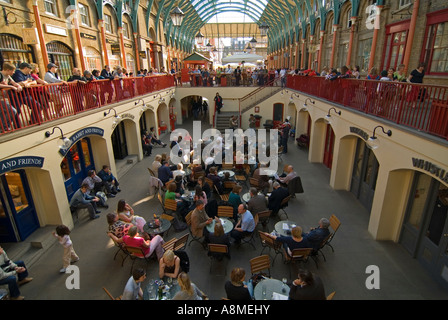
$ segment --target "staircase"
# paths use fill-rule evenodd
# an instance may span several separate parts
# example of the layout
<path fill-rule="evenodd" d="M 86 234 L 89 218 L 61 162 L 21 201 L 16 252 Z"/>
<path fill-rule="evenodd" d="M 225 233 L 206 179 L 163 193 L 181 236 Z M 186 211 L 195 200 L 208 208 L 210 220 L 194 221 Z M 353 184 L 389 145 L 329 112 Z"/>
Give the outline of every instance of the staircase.
<path fill-rule="evenodd" d="M 282 91 L 282 87 L 275 86 L 274 87 L 272 81 L 264 86 L 258 88 L 244 97 L 240 99 L 240 113 L 242 114 L 246 112 L 254 107 L 261 102 L 265 100 L 279 92 Z"/>
<path fill-rule="evenodd" d="M 238 117 L 239 119 L 239 113 L 237 112 L 222 112 L 222 110 L 220 114 L 216 113 L 215 116 L 215 128 L 221 132 L 223 134 L 225 133 L 225 129 L 229 129 L 230 128 L 229 121 L 230 123 L 230 118 L 234 115 Z"/>

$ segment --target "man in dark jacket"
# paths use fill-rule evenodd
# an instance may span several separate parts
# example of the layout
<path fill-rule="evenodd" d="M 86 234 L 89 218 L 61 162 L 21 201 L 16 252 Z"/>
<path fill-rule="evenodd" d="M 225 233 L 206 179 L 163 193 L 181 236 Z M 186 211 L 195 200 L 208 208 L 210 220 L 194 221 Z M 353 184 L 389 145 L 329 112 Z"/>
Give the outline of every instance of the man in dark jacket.
<path fill-rule="evenodd" d="M 285 188 L 280 186 L 280 185 L 277 181 L 273 183 L 273 190 L 271 194 L 268 199 L 268 207 L 270 211 L 271 209 L 273 214 L 274 214 L 278 213 L 282 200 L 289 196 L 289 190 Z"/>
<path fill-rule="evenodd" d="M 101 89 L 101 105 L 105 105 L 105 94 L 108 93 L 107 104 L 111 103 L 113 96 L 113 91 L 112 82 L 104 82 L 106 83 L 102 83 Z M 110 71 L 110 66 L 106 65 L 103 70 L 102 70 L 100 75 L 105 79 L 113 80 L 114 78 L 111 72 Z"/>

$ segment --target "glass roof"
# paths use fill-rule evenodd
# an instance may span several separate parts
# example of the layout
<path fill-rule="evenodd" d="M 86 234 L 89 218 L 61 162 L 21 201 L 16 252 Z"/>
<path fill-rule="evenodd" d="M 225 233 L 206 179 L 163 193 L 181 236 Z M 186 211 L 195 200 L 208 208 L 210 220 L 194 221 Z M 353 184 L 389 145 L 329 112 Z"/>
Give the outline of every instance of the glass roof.
<path fill-rule="evenodd" d="M 191 0 L 190 2 L 203 22 L 205 23 L 210 22 L 217 22 L 215 21 L 209 21 L 216 16 L 218 16 L 218 23 L 235 22 L 254 22 L 259 20 L 268 2 L 267 0 Z"/>

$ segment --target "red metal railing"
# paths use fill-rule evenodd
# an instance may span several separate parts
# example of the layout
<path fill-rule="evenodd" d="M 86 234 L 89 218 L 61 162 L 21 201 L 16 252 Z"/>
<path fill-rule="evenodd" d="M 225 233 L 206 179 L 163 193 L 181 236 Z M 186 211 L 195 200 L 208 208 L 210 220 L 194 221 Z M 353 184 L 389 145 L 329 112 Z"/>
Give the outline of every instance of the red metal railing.
<path fill-rule="evenodd" d="M 85 83 L 52 84 L 36 86 L 25 88 L 20 92 L 10 89 L 0 89 L 0 135 L 51 121 L 107 105 L 175 86 L 173 75 L 158 75 L 153 76 L 126 78 L 111 80 L 97 80 Z"/>
<path fill-rule="evenodd" d="M 347 79 L 327 80 L 323 77 L 288 76 L 286 87 L 323 99 L 369 114 L 386 119 L 407 127 L 448 139 L 448 87 L 442 86 L 383 81 Z"/>

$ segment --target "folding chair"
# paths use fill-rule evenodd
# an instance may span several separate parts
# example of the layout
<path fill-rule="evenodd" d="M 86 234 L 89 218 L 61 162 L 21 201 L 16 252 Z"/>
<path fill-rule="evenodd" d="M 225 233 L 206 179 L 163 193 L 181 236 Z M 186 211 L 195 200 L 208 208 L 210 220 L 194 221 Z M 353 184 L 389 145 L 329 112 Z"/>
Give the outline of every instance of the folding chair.
<path fill-rule="evenodd" d="M 295 264 L 299 262 L 300 263 L 304 263 L 304 264 L 308 263 L 309 259 L 310 256 L 313 249 L 311 248 L 302 248 L 298 249 L 293 249 L 290 255 L 287 251 L 286 254 L 285 261 L 286 263 Z M 291 268 L 290 270 L 290 278 L 291 276 Z M 317 263 L 316 261 L 316 265 L 317 267 Z"/>
<path fill-rule="evenodd" d="M 177 201 L 173 199 L 165 199 L 164 204 L 164 212 L 166 213 L 170 211 L 174 212 L 173 213 L 173 215 L 177 213 Z"/>
<path fill-rule="evenodd" d="M 230 206 L 218 206 L 217 216 L 220 217 L 225 217 L 232 220 L 234 219 L 234 208 Z"/>
<path fill-rule="evenodd" d="M 288 219 L 288 216 L 285 210 L 285 209 L 288 205 L 288 203 L 291 198 L 291 196 L 288 196 L 282 200 L 280 206 L 279 211 L 279 215 L 281 209 L 286 216 L 286 219 Z"/>
<path fill-rule="evenodd" d="M 173 249 L 171 250 L 175 251 L 179 250 L 183 250 L 185 249 L 188 242 L 189 234 L 187 233 L 181 237 L 174 242 Z"/>
<path fill-rule="evenodd" d="M 213 244 L 209 243 L 208 246 L 208 255 L 210 258 L 210 272 L 211 274 L 212 266 L 212 261 L 215 260 L 222 261 L 224 257 L 229 257 L 229 250 L 227 245 L 221 244 Z M 227 268 L 225 268 L 225 275 L 227 275 Z"/>
<path fill-rule="evenodd" d="M 258 190 L 262 189 L 260 188 L 258 179 L 250 177 L 249 182 L 251 187 L 255 187 Z"/>
<path fill-rule="evenodd" d="M 275 254 L 274 258 L 272 261 L 272 265 L 274 265 L 275 261 L 276 258 L 278 254 L 283 255 L 282 250 L 282 244 L 271 237 L 267 235 L 263 232 L 259 230 L 259 235 L 263 249 L 260 253 L 260 255 L 262 255 L 265 249 L 268 248 L 270 253 L 271 249 L 274 250 Z"/>
<path fill-rule="evenodd" d="M 264 270 L 267 270 L 268 272 L 269 277 L 271 277 L 270 267 L 271 265 L 270 257 L 267 255 L 262 255 L 257 257 L 250 259 L 250 263 L 251 273 L 253 275 L 259 273 Z"/>
<path fill-rule="evenodd" d="M 257 234 L 255 228 L 251 233 L 242 239 L 240 245 L 246 244 L 250 244 L 254 249 L 255 251 L 256 249 L 256 248 L 253 242 L 254 242 L 254 238 L 256 234 Z M 258 215 L 256 214 L 254 218 L 255 226 L 258 224 Z"/>
<path fill-rule="evenodd" d="M 119 297 L 114 298 L 110 292 L 104 287 L 103 288 L 103 289 L 110 298 L 112 300 L 121 300 L 122 296 L 123 295 L 117 296 Z"/>
<path fill-rule="evenodd" d="M 333 232 L 331 233 L 329 238 L 325 244 L 326 245 L 330 246 L 333 252 L 334 252 L 334 249 L 330 243 L 333 239 L 335 234 L 339 228 L 341 224 L 340 220 L 339 220 L 333 213 L 329 219 L 331 228 L 332 228 Z"/>
<path fill-rule="evenodd" d="M 263 228 L 267 228 L 266 227 L 269 222 L 269 220 L 272 214 L 272 210 L 268 210 L 264 211 L 257 213 L 259 221 L 258 225 L 259 224 L 262 223 Z"/>
<path fill-rule="evenodd" d="M 128 252 L 124 249 L 125 245 L 121 243 L 117 243 L 112 236 L 108 233 L 107 233 L 110 238 L 111 238 L 114 243 L 114 244 L 118 249 L 115 254 L 114 257 L 114 261 L 116 258 L 116 257 L 120 251 L 121 252 L 125 254 L 124 258 L 122 258 L 122 267 L 124 264 L 124 262 L 129 255 L 129 252 Z"/>
<path fill-rule="evenodd" d="M 148 168 L 147 167 L 149 174 L 150 172 L 150 176 L 151 174 L 153 177 L 157 177 L 156 176 L 152 169 Z"/>
<path fill-rule="evenodd" d="M 132 275 L 133 266 L 136 260 L 138 259 L 143 260 L 147 263 L 154 257 L 155 257 L 155 249 L 154 251 L 150 256 L 146 257 L 145 256 L 142 248 L 138 247 L 126 246 L 124 246 L 124 249 L 128 252 L 130 256 L 133 261 L 131 268 L 131 273 Z"/>

